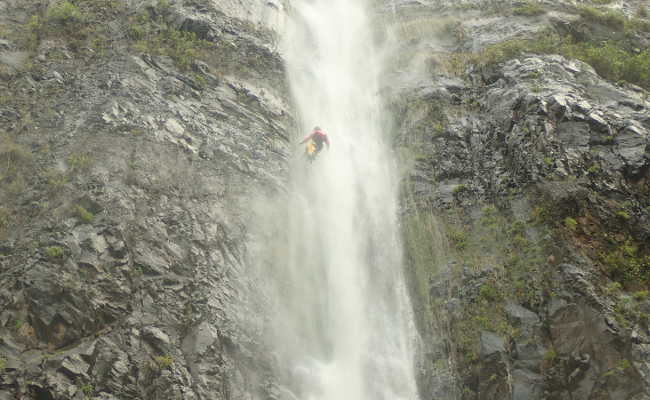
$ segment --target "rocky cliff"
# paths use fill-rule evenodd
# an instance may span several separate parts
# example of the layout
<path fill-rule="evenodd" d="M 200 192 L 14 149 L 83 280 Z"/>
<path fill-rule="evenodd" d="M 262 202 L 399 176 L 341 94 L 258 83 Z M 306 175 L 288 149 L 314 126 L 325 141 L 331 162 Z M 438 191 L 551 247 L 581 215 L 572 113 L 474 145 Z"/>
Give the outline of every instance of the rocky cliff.
<path fill-rule="evenodd" d="M 267 377 L 271 362 L 251 324 L 242 321 L 259 319 L 249 293 L 248 229 L 252 219 L 250 200 L 262 193 L 282 191 L 288 128 L 291 123 L 282 61 L 277 50 L 277 30 L 282 22 L 285 6 L 275 1 L 107 1 L 8 1 L 0 1 L 0 399 L 66 399 L 245 398 L 272 390 Z"/>
<path fill-rule="evenodd" d="M 423 398 L 511 399 L 646 399 L 650 393 L 648 317 L 649 249 L 648 157 L 650 65 L 648 8 L 645 2 L 607 1 L 576 4 L 561 1 L 529 2 L 450 3 L 423 2 L 394 2 L 382 8 L 381 18 L 394 26 L 385 40 L 394 43 L 392 70 L 387 72 L 385 90 L 393 109 L 395 148 L 400 153 L 405 177 L 403 191 L 404 227 L 415 304 L 424 336 L 420 381 Z"/>

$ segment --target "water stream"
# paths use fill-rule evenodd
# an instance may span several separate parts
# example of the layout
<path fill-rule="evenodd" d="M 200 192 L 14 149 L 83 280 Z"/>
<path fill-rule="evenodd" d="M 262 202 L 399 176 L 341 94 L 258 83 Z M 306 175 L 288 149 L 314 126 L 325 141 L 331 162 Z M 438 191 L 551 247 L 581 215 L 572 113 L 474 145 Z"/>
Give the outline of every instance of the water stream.
<path fill-rule="evenodd" d="M 332 142 L 331 151 L 324 150 L 312 165 L 300 156 L 301 148 L 296 149 L 298 156 L 293 160 L 287 231 L 288 248 L 275 263 L 276 267 L 272 273 L 278 302 L 272 340 L 281 363 L 291 370 L 287 384 L 298 399 L 342 400 L 418 399 L 413 369 L 416 334 L 402 268 L 402 256 L 397 214 L 397 184 L 395 164 L 388 145 L 384 140 L 382 107 L 378 94 L 378 78 L 381 68 L 381 60 L 373 43 L 373 34 L 364 0 L 295 0 L 284 44 L 289 79 L 300 122 L 300 134 L 307 134 L 317 124 L 328 134 Z"/>

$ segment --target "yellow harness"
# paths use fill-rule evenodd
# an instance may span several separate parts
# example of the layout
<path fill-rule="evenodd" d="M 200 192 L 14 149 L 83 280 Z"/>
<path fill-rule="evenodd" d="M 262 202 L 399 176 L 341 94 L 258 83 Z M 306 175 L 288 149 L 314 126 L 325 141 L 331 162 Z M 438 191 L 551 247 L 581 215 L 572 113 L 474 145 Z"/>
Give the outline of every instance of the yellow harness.
<path fill-rule="evenodd" d="M 316 150 L 316 143 L 315 145 L 314 141 L 310 140 L 307 145 L 306 151 L 309 156 L 313 156 L 315 154 Z"/>

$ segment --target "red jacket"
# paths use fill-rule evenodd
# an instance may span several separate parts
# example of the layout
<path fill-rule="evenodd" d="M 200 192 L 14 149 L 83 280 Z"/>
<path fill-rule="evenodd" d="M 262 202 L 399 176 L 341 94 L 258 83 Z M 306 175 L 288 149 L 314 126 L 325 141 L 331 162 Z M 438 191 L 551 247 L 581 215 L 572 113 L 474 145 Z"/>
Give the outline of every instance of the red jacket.
<path fill-rule="evenodd" d="M 307 136 L 304 140 L 300 142 L 302 144 L 306 142 L 311 139 L 312 140 L 318 144 L 324 142 L 328 147 L 329 149 L 330 143 L 327 134 L 326 134 L 321 130 L 315 130 Z"/>

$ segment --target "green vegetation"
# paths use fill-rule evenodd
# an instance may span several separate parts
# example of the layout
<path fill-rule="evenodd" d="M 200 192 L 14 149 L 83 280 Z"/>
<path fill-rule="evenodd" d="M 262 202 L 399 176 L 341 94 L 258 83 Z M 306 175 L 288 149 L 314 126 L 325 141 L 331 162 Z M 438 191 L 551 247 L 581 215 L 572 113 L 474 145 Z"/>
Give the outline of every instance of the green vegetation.
<path fill-rule="evenodd" d="M 614 31 L 607 40 L 591 39 L 589 34 L 586 39 L 582 37 L 562 37 L 552 32 L 544 32 L 530 39 L 513 39 L 492 45 L 479 52 L 463 54 L 457 53 L 450 55 L 441 65 L 451 74 L 463 74 L 468 64 L 484 67 L 489 67 L 527 53 L 536 54 L 558 54 L 583 61 L 591 65 L 602 77 L 615 82 L 626 81 L 650 89 L 650 49 L 646 48 L 638 52 L 627 39 L 641 33 L 650 33 L 650 22 L 639 18 L 628 19 L 620 12 L 608 10 L 603 11 L 587 6 L 581 6 L 577 10 L 583 22 L 603 26 Z M 539 5 L 535 3 L 531 3 L 516 9 L 520 13 L 532 12 Z"/>
<path fill-rule="evenodd" d="M 62 247 L 58 246 L 50 246 L 45 249 L 46 255 L 51 259 L 59 259 L 63 257 L 64 253 L 64 251 Z"/>
<path fill-rule="evenodd" d="M 578 9 L 579 14 L 586 20 L 593 23 L 604 25 L 613 29 L 620 30 L 624 29 L 626 24 L 626 19 L 624 15 L 619 12 L 616 12 L 611 10 L 601 11 L 596 8 L 588 6 L 580 6 Z"/>
<path fill-rule="evenodd" d="M 601 253 L 601 260 L 613 279 L 626 283 L 635 284 L 646 284 L 650 283 L 650 256 L 640 254 L 638 245 L 632 238 L 628 238 L 625 242 L 615 247 L 607 253 Z"/>
<path fill-rule="evenodd" d="M 611 282 L 606 286 L 604 290 L 605 294 L 610 295 L 614 295 L 619 293 L 622 291 L 623 287 L 620 282 Z"/>
<path fill-rule="evenodd" d="M 104 55 L 110 44 L 108 29 L 105 23 L 99 21 L 104 21 L 117 11 L 122 10 L 124 6 L 121 2 L 114 0 L 87 0 L 83 1 L 77 0 L 70 1 L 65 0 L 54 3 L 45 14 L 33 15 L 26 26 L 27 30 L 24 40 L 25 47 L 32 50 L 37 48 L 44 37 L 62 40 L 66 43 L 68 49 L 76 54 L 90 57 L 100 57 Z M 60 52 L 51 53 L 50 57 L 64 57 Z"/>
<path fill-rule="evenodd" d="M 459 194 L 464 191 L 467 191 L 467 186 L 464 184 L 460 184 L 456 186 L 455 186 L 453 190 L 454 195 L 455 194 Z"/>
<path fill-rule="evenodd" d="M 648 6 L 644 5 L 645 4 L 640 4 L 635 14 L 636 18 L 647 18 L 650 16 L 648 10 Z"/>
<path fill-rule="evenodd" d="M 434 136 L 438 136 L 443 134 L 444 132 L 444 127 L 442 123 L 440 122 L 436 122 L 435 124 L 434 122 L 433 128 Z"/>
<path fill-rule="evenodd" d="M 542 6 L 539 3 L 531 1 L 527 1 L 522 5 L 514 8 L 511 12 L 515 15 L 524 16 L 535 16 L 543 14 L 546 12 Z"/>
<path fill-rule="evenodd" d="M 573 218 L 569 217 L 566 217 L 564 220 L 564 226 L 571 231 L 575 232 L 576 231 L 578 226 L 578 222 Z"/>
<path fill-rule="evenodd" d="M 544 244 L 528 237 L 527 229 L 533 229 L 537 230 L 546 229 L 541 225 L 536 225 L 536 214 L 531 215 L 530 221 L 515 219 L 501 213 L 493 206 L 487 206 L 482 209 L 482 214 L 477 225 L 472 230 L 473 235 L 469 240 L 464 256 L 477 257 L 490 260 L 495 267 L 500 267 L 500 277 L 498 281 L 499 295 L 505 298 L 510 298 L 532 307 L 541 301 L 542 293 L 547 290 L 542 266 L 546 263 Z"/>
<path fill-rule="evenodd" d="M 141 14 L 131 19 L 127 30 L 129 38 L 132 40 L 132 48 L 137 51 L 169 56 L 175 63 L 178 68 L 184 71 L 188 70 L 193 62 L 207 52 L 211 46 L 209 42 L 198 39 L 193 32 L 187 32 L 178 30 L 161 18 L 154 21 L 151 17 L 145 14 Z"/>
<path fill-rule="evenodd" d="M 557 359 L 557 353 L 554 347 L 550 346 L 548 349 L 544 354 L 543 359 L 541 366 L 542 369 L 545 370 L 553 366 L 555 363 Z"/>
<path fill-rule="evenodd" d="M 457 250 L 464 250 L 467 245 L 467 237 L 468 237 L 467 233 L 461 230 L 457 230 L 451 229 L 449 232 L 449 240 Z"/>
<path fill-rule="evenodd" d="M 7 362 L 6 358 L 4 356 L 0 356 L 0 371 L 5 369 Z"/>
<path fill-rule="evenodd" d="M 76 215 L 81 221 L 88 223 L 91 223 L 93 219 L 94 215 L 83 207 L 79 205 L 75 206 Z"/>
<path fill-rule="evenodd" d="M 482 298 L 489 302 L 501 301 L 502 299 L 501 293 L 498 288 L 494 285 L 488 283 L 484 284 L 480 287 L 479 293 Z"/>
<path fill-rule="evenodd" d="M 87 171 L 90 167 L 92 162 L 92 158 L 86 154 L 76 154 L 68 157 L 67 162 L 69 167 L 75 172 L 83 171 Z"/>
<path fill-rule="evenodd" d="M 598 173 L 600 171 L 600 167 L 598 164 L 594 164 L 590 166 L 587 171 L 588 173 L 593 175 L 594 174 Z"/>
<path fill-rule="evenodd" d="M 627 51 L 616 42 L 594 43 L 575 43 L 566 38 L 560 38 L 555 35 L 547 34 L 538 38 L 529 40 L 521 39 L 514 39 L 491 46 L 479 53 L 468 57 L 468 62 L 482 66 L 490 66 L 520 56 L 525 53 L 544 54 L 559 54 L 569 58 L 575 58 L 590 64 L 602 76 L 613 81 L 626 81 L 637 84 L 646 88 L 650 88 L 650 48 L 638 54 Z"/>
<path fill-rule="evenodd" d="M 645 297 L 645 291 L 641 291 L 641 296 L 631 296 L 620 294 L 614 297 L 615 302 L 613 309 L 615 318 L 619 325 L 625 329 L 629 329 L 636 325 L 641 324 L 648 328 L 650 320 L 650 315 L 643 311 L 641 304 L 647 297 Z"/>
<path fill-rule="evenodd" d="M 409 267 L 415 269 L 410 274 L 416 282 L 415 298 L 427 300 L 432 309 L 429 313 L 437 324 L 450 324 L 449 328 L 455 337 L 453 352 L 468 366 L 479 360 L 480 346 L 480 332 L 484 330 L 494 332 L 507 339 L 517 339 L 520 333 L 510 322 L 505 309 L 506 301 L 513 301 L 535 311 L 553 292 L 548 275 L 554 270 L 549 264 L 551 243 L 546 239 L 548 231 L 546 226 L 540 222 L 548 218 L 544 209 L 540 206 L 527 218 L 515 217 L 506 210 L 501 210 L 494 204 L 487 204 L 479 210 L 451 209 L 434 217 L 433 212 L 414 214 L 405 219 L 405 234 L 406 253 Z M 436 314 L 433 310 L 444 305 L 445 298 L 431 297 L 430 282 L 434 279 L 439 267 L 444 265 L 457 266 L 451 271 L 451 276 L 465 275 L 468 270 L 480 279 L 471 289 L 467 287 L 453 296 L 457 298 L 460 293 L 463 303 L 462 316 L 447 321 L 447 316 Z M 421 300 L 416 300 L 414 306 L 423 308 Z M 547 359 L 547 363 L 552 363 L 555 355 Z M 417 315 L 428 315 L 419 311 Z M 447 260 L 454 260 L 452 265 Z"/>
<path fill-rule="evenodd" d="M 69 180 L 68 176 L 55 169 L 50 169 L 45 172 L 44 176 L 48 185 L 52 192 L 57 192 L 61 190 Z"/>
<path fill-rule="evenodd" d="M 94 389 L 93 385 L 89 384 L 85 384 L 80 387 L 80 388 L 86 398 L 90 398 L 92 396 Z"/>
<path fill-rule="evenodd" d="M 439 246 L 442 246 L 441 239 L 441 235 L 437 228 L 438 222 L 432 213 L 428 212 L 419 212 L 415 214 L 405 216 L 404 223 L 404 231 L 407 257 L 409 258 L 409 265 L 411 269 L 412 285 L 418 295 L 418 299 L 428 299 L 429 293 L 429 284 L 431 277 L 437 273 L 438 263 L 445 262 L 441 258 L 443 252 Z M 425 311 L 419 315 L 429 315 Z"/>
<path fill-rule="evenodd" d="M 623 220 L 627 221 L 628 220 L 632 217 L 630 215 L 627 211 L 623 210 L 621 210 L 617 212 L 616 215 Z"/>
<path fill-rule="evenodd" d="M 545 361 L 552 361 L 556 359 L 557 357 L 557 355 L 556 351 L 554 347 L 550 347 L 545 353 L 543 358 L 544 358 Z"/>
<path fill-rule="evenodd" d="M 154 359 L 158 369 L 160 370 L 168 368 L 173 364 L 173 358 L 170 356 L 158 356 Z"/>
<path fill-rule="evenodd" d="M 68 1 L 63 1 L 53 5 L 49 10 L 47 17 L 48 21 L 53 23 L 62 24 L 74 24 L 83 22 L 84 18 L 80 10 L 77 6 L 73 4 Z"/>
<path fill-rule="evenodd" d="M 8 187 L 17 180 L 21 179 L 22 175 L 25 173 L 25 169 L 29 168 L 32 164 L 33 158 L 32 153 L 24 146 L 16 142 L 12 137 L 7 134 L 0 132 L 0 181 L 3 187 Z"/>
<path fill-rule="evenodd" d="M 9 212 L 6 208 L 2 207 L 0 207 L 0 240 L 2 240 L 9 226 L 10 216 Z"/>

